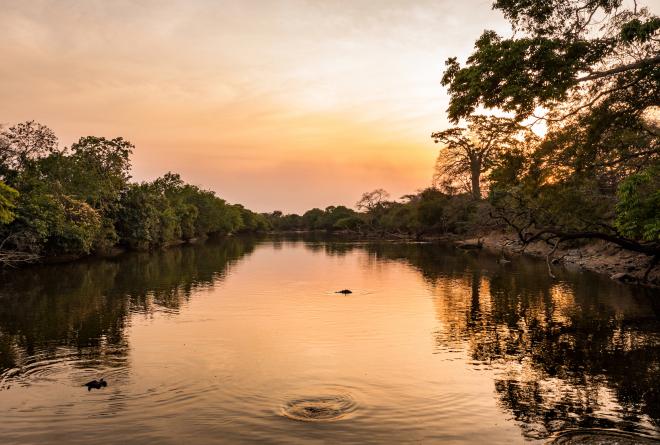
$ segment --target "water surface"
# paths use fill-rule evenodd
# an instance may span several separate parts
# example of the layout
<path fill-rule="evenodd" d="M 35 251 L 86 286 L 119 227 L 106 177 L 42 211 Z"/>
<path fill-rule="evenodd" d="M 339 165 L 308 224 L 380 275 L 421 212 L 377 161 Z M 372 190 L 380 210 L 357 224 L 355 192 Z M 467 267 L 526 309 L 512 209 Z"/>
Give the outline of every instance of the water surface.
<path fill-rule="evenodd" d="M 248 239 L 233 238 L 151 253 L 128 254 L 117 258 L 7 271 L 0 276 L 0 435 L 3 443 L 190 443 L 391 443 L 395 442 L 496 443 L 543 442 L 553 434 L 576 428 L 601 428 L 660 437 L 660 297 L 652 291 L 621 285 L 587 272 L 557 270 L 557 280 L 549 279 L 544 262 L 519 257 L 504 266 L 488 253 L 461 252 L 439 244 L 356 243 L 338 240 Z M 105 389 L 88 391 L 82 384 L 102 376 L 110 383 Z M 352 288 L 352 295 L 334 294 L 334 290 Z"/>

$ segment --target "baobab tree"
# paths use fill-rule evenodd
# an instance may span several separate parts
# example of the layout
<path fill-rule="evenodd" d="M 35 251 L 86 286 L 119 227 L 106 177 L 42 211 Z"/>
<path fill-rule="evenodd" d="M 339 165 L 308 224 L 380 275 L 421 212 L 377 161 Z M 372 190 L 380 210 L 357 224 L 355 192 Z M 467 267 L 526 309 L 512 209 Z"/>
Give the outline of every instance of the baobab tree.
<path fill-rule="evenodd" d="M 431 134 L 435 142 L 443 144 L 438 156 L 435 177 L 436 181 L 451 185 L 463 183 L 475 200 L 480 200 L 482 196 L 481 185 L 481 178 L 484 173 L 491 169 L 500 154 L 519 149 L 522 145 L 531 143 L 535 138 L 533 132 L 510 118 L 480 115 L 472 115 L 466 118 L 467 127 L 456 127 Z"/>

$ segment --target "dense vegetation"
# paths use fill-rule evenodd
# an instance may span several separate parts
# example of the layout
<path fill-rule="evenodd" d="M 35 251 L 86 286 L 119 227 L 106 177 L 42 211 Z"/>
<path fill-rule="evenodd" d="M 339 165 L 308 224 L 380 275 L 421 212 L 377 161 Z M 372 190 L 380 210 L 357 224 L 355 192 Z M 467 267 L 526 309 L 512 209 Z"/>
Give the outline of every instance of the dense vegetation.
<path fill-rule="evenodd" d="M 403 196 L 400 200 L 389 200 L 389 194 L 381 189 L 365 193 L 356 205 L 358 211 L 342 206 L 331 206 L 323 210 L 316 208 L 309 210 L 302 215 L 292 214 L 285 215 L 278 211 L 264 215 L 273 229 L 277 231 L 321 230 L 332 232 L 349 231 L 359 235 L 379 237 L 417 237 L 448 234 L 469 234 L 483 227 L 484 207 L 472 199 L 469 194 L 446 194 L 433 186 L 416 194 Z"/>
<path fill-rule="evenodd" d="M 546 123 L 547 133 L 541 138 L 524 138 L 521 146 L 507 146 L 493 153 L 484 168 L 488 199 L 493 217 L 514 229 L 524 244 L 538 239 L 554 244 L 577 239 L 602 239 L 657 258 L 660 253 L 660 178 L 660 127 L 657 122 L 660 117 L 660 18 L 633 2 L 627 9 L 621 0 L 552 0 L 545 2 L 531 2 L 527 0 L 497 0 L 494 4 L 510 21 L 515 32 L 511 38 L 504 38 L 491 31 L 485 31 L 475 44 L 475 50 L 462 66 L 455 57 L 448 60 L 443 82 L 450 94 L 449 118 L 460 127 L 462 121 L 473 122 L 477 110 L 484 109 L 506 114 L 516 123 Z M 467 126 L 475 145 L 484 146 L 491 140 Z"/>
<path fill-rule="evenodd" d="M 266 219 L 238 205 L 230 205 L 211 192 L 183 182 L 178 174 L 168 173 L 152 182 L 130 183 L 130 156 L 134 145 L 121 138 L 83 137 L 69 147 L 60 148 L 54 132 L 45 126 L 31 121 L 8 128 L 0 133 L 0 260 L 9 261 L 29 260 L 39 256 L 65 255 L 78 256 L 107 251 L 117 246 L 138 249 L 149 249 L 216 233 L 223 234 L 266 229 Z"/>

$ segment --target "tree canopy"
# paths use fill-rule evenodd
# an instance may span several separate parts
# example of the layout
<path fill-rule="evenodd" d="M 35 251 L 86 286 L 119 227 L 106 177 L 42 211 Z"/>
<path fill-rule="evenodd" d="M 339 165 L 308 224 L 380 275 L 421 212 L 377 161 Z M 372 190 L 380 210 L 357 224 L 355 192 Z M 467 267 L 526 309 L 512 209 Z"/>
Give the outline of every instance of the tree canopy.
<path fill-rule="evenodd" d="M 521 146 L 512 148 L 506 141 L 497 141 L 498 150 L 488 152 L 491 167 L 487 174 L 490 215 L 515 229 L 523 244 L 538 240 L 554 243 L 585 238 L 602 239 L 654 257 L 652 265 L 660 254 L 660 239 L 658 235 L 658 179 L 660 160 L 660 132 L 657 125 L 660 100 L 660 18 L 635 2 L 626 7 L 621 0 L 495 0 L 493 7 L 501 11 L 510 22 L 514 32 L 507 38 L 487 29 L 476 41 L 474 51 L 462 66 L 456 57 L 448 59 L 442 81 L 450 95 L 448 118 L 455 124 L 481 119 L 475 112 L 483 109 L 511 116 L 511 134 L 520 134 L 512 123 L 530 125 L 543 120 L 548 130 L 542 138 L 524 136 Z M 475 141 L 483 138 L 465 138 L 468 129 L 458 126 L 433 135 L 448 146 L 440 152 L 438 164 L 446 177 L 457 178 L 472 166 L 472 190 L 476 189 L 477 154 Z"/>
<path fill-rule="evenodd" d="M 52 129 L 30 120 L 0 132 L 0 244 L 5 251 L 43 255 L 68 255 L 79 256 L 120 247 L 146 249 L 179 242 L 216 233 L 226 234 L 247 231 L 265 230 L 269 226 L 263 217 L 240 206 L 230 205 L 210 191 L 185 183 L 178 174 L 168 173 L 152 182 L 130 183 L 130 156 L 135 146 L 120 137 L 112 139 L 93 136 L 83 137 L 69 147 L 60 148 Z"/>
<path fill-rule="evenodd" d="M 570 98 L 585 95 L 592 100 L 604 99 L 611 93 L 635 88 L 636 84 L 658 84 L 660 73 L 660 43 L 657 37 L 660 19 L 645 8 L 624 9 L 621 0 L 551 0 L 540 2 L 529 0 L 499 0 L 494 3 L 494 8 L 501 10 L 511 23 L 515 33 L 513 37 L 505 38 L 487 29 L 476 42 L 474 51 L 463 67 L 455 57 L 447 60 L 442 82 L 448 88 L 451 98 L 448 114 L 453 123 L 472 114 L 479 106 L 513 112 L 518 120 L 531 116 L 538 107 L 552 108 Z M 648 92 L 641 88 L 636 88 L 641 94 L 657 98 L 657 87 Z"/>

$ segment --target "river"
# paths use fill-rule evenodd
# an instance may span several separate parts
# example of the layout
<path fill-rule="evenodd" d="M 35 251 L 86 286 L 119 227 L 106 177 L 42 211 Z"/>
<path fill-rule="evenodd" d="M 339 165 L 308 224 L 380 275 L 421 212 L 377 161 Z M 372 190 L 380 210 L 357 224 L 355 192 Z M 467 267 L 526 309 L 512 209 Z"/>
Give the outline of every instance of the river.
<path fill-rule="evenodd" d="M 655 291 L 619 284 L 591 273 L 556 269 L 557 279 L 550 279 L 544 261 L 514 257 L 511 263 L 499 264 L 497 255 L 461 251 L 442 244 L 349 242 L 341 239 L 248 238 L 235 237 L 161 251 L 4 271 L 0 277 L 0 444 L 94 444 L 327 443 L 500 443 L 543 442 L 556 433 L 577 428 L 611 429 L 660 438 L 660 297 Z M 89 391 L 82 384 L 103 376 L 109 386 Z M 334 293 L 346 287 L 352 295 Z"/>

